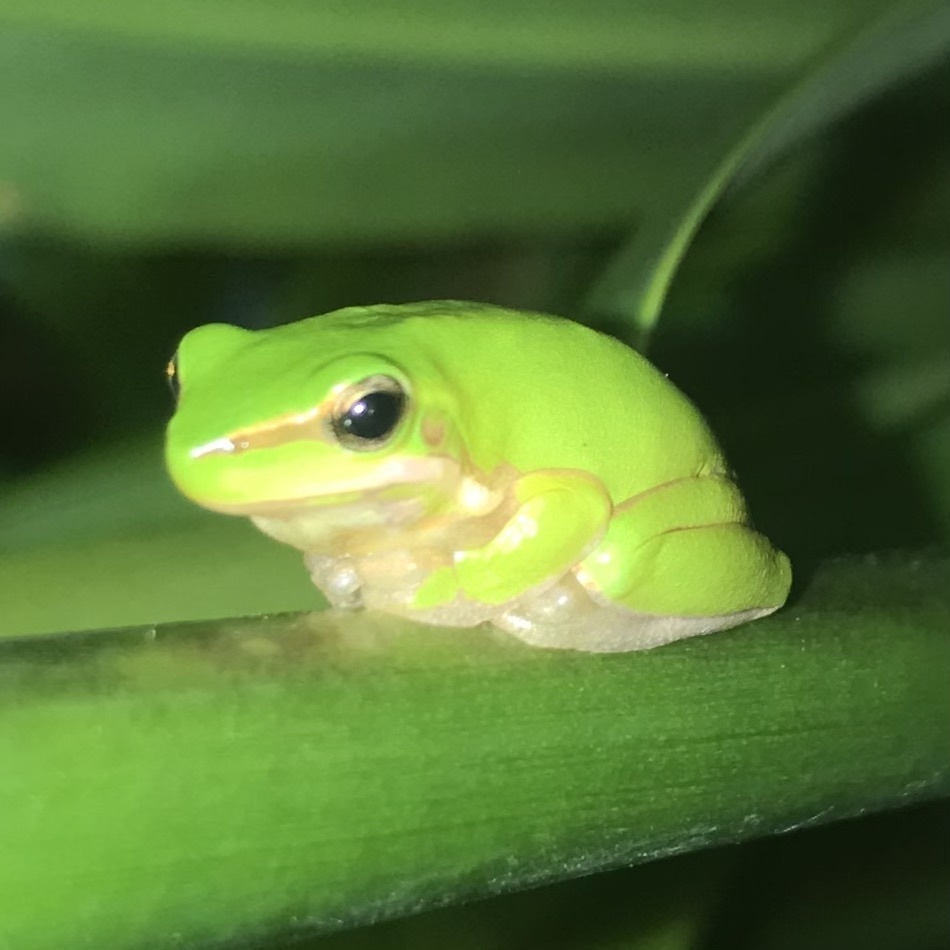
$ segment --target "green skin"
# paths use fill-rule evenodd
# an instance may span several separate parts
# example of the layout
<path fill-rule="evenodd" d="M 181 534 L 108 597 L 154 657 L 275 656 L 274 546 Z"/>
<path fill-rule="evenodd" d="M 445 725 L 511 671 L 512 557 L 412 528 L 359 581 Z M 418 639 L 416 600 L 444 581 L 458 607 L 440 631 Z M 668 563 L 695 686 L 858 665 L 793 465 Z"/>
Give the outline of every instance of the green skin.
<path fill-rule="evenodd" d="M 263 531 L 304 551 L 314 580 L 337 607 L 367 606 L 434 623 L 465 626 L 488 621 L 535 644 L 598 651 L 640 649 L 729 626 L 772 612 L 785 602 L 791 579 L 789 560 L 749 526 L 745 505 L 711 432 L 693 405 L 643 357 L 611 338 L 563 319 L 469 303 L 434 302 L 410 305 L 351 308 L 262 332 L 215 324 L 195 329 L 182 340 L 173 368 L 181 394 L 167 434 L 166 457 L 171 476 L 183 494 L 209 509 L 251 517 Z M 340 436 L 339 418 L 361 396 L 378 389 L 379 377 L 405 394 L 402 412 L 386 438 L 357 443 Z"/>

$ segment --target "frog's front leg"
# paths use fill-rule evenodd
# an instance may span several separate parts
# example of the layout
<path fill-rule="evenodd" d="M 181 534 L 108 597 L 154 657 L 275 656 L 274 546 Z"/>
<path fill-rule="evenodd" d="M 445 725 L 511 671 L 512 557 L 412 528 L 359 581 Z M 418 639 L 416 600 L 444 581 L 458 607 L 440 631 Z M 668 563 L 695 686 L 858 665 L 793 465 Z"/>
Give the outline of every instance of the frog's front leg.
<path fill-rule="evenodd" d="M 702 476 L 669 482 L 619 505 L 602 542 L 579 566 L 575 576 L 599 600 L 622 605 L 642 615 L 709 621 L 704 625 L 685 624 L 683 629 L 696 633 L 720 629 L 775 610 L 784 603 L 792 580 L 789 559 L 749 525 L 743 500 L 734 482 L 718 476 Z"/>
<path fill-rule="evenodd" d="M 500 605 L 544 583 L 561 577 L 599 543 L 610 519 L 612 502 L 602 482 L 586 473 L 570 470 L 545 470 L 522 475 L 513 486 L 516 510 L 494 537 L 482 546 L 454 552 L 452 566 L 435 570 L 415 594 L 412 607 L 422 610 L 449 604 L 459 596 L 487 605 Z"/>
<path fill-rule="evenodd" d="M 304 561 L 314 585 L 320 590 L 332 606 L 338 608 L 355 608 L 363 606 L 362 591 L 362 583 L 354 559 L 349 556 L 335 556 L 313 553 L 305 553 Z"/>

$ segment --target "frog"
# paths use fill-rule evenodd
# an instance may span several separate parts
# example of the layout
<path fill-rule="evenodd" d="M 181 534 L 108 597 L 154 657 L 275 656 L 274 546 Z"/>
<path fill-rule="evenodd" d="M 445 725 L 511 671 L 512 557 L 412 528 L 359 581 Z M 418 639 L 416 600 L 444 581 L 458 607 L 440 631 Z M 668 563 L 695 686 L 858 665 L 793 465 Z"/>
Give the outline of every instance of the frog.
<path fill-rule="evenodd" d="M 334 609 L 371 609 L 444 629 L 491 625 L 533 646 L 599 653 L 638 651 L 737 626 L 773 613 L 785 603 L 791 584 L 790 560 L 752 525 L 743 494 L 708 424 L 690 399 L 644 356 L 612 336 L 567 318 L 466 301 L 449 300 L 351 307 L 266 329 L 246 329 L 216 322 L 187 332 L 166 371 L 177 401 L 164 441 L 168 474 L 182 494 L 205 509 L 247 518 L 266 535 L 300 550 L 311 579 Z"/>

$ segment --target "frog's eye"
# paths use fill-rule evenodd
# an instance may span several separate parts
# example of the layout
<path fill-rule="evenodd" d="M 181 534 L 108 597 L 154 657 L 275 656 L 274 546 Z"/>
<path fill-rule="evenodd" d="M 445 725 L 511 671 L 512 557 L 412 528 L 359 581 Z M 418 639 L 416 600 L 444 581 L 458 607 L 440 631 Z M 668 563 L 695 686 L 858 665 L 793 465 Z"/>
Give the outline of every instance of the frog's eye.
<path fill-rule="evenodd" d="M 408 398 L 403 388 L 395 379 L 385 376 L 374 376 L 362 381 L 344 393 L 332 418 L 332 428 L 337 439 L 343 447 L 355 450 L 370 450 L 379 448 L 386 443 L 396 430 L 405 413 Z"/>
<path fill-rule="evenodd" d="M 176 353 L 169 361 L 165 370 L 166 380 L 176 404 L 180 394 L 180 382 L 178 370 L 178 354 Z"/>

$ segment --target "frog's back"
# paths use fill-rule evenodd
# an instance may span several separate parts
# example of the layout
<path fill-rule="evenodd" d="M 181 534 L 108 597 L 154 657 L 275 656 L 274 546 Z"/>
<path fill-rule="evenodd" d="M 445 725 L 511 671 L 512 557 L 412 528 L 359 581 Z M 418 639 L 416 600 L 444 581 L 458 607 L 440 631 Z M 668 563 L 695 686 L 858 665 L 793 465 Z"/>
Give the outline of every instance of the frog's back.
<path fill-rule="evenodd" d="M 376 307 L 352 313 L 367 329 L 371 323 L 430 381 L 452 392 L 459 425 L 474 461 L 486 472 L 506 462 L 523 471 L 554 468 L 585 470 L 600 478 L 617 501 L 672 479 L 726 470 L 717 445 L 697 409 L 646 359 L 614 339 L 563 318 L 454 301 L 434 301 L 421 304 Z"/>

